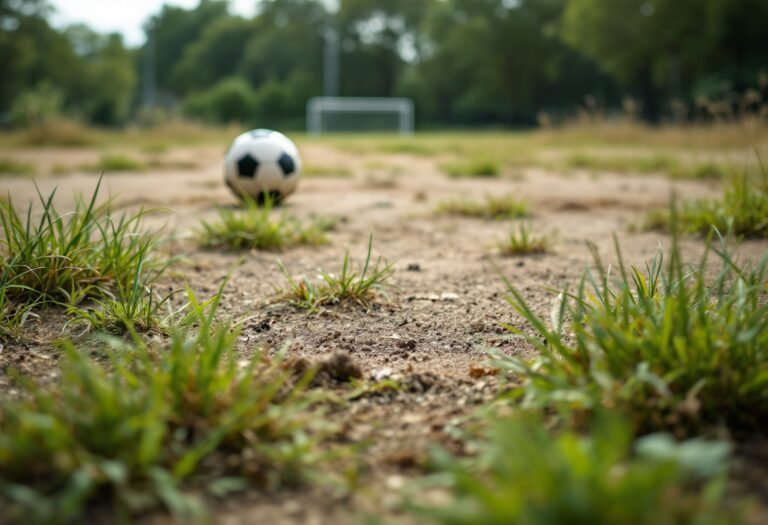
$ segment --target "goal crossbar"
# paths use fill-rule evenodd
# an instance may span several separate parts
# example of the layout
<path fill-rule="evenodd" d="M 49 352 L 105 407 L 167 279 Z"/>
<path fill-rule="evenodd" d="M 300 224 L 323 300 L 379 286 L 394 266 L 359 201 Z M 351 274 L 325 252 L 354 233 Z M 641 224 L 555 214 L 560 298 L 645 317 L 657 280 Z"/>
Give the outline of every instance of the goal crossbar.
<path fill-rule="evenodd" d="M 312 97 L 307 104 L 307 122 L 308 132 L 312 134 L 319 134 L 324 131 L 322 115 L 327 112 L 332 113 L 398 113 L 398 130 L 400 134 L 412 134 L 414 127 L 414 104 L 412 100 L 407 98 L 385 97 Z"/>

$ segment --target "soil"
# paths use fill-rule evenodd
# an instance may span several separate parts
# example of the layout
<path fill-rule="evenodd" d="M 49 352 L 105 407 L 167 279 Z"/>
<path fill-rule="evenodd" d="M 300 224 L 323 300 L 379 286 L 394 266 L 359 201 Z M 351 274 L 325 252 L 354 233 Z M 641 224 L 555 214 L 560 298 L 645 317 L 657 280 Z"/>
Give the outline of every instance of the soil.
<path fill-rule="evenodd" d="M 534 350 L 501 327 L 501 322 L 527 329 L 506 301 L 502 273 L 542 313 L 548 312 L 553 296 L 548 290 L 575 283 L 592 260 L 587 242 L 595 243 L 606 265 L 616 260 L 612 235 L 617 234 L 627 262 L 640 265 L 671 240 L 667 235 L 633 231 L 648 209 L 666 206 L 674 192 L 681 198 L 717 194 L 717 182 L 670 181 L 662 176 L 579 172 L 558 173 L 539 168 L 518 169 L 497 179 L 449 179 L 439 170 L 439 157 L 350 152 L 323 143 L 309 142 L 300 145 L 305 164 L 351 170 L 353 178 L 305 178 L 283 207 L 286 212 L 302 217 L 321 215 L 340 219 L 326 246 L 293 248 L 280 252 L 229 253 L 198 249 L 191 237 L 200 220 L 214 217 L 218 207 L 237 204 L 222 181 L 220 146 L 180 147 L 166 154 L 173 159 L 195 159 L 191 166 L 169 161 L 164 168 L 140 173 L 107 173 L 103 185 L 121 206 L 157 208 L 148 218 L 149 225 L 173 233 L 172 251 L 187 254 L 167 283 L 173 288 L 187 282 L 200 296 L 212 295 L 229 272 L 233 273 L 225 291 L 222 314 L 238 319 L 249 317 L 239 342 L 244 355 L 263 345 L 274 348 L 289 344 L 291 357 L 324 362 L 322 380 L 341 390 L 346 377 L 399 378 L 405 389 L 360 397 L 329 416 L 343 425 L 346 440 L 355 443 L 367 442 L 360 489 L 354 496 L 329 494 L 321 490 L 265 496 L 250 493 L 213 504 L 216 523 L 351 523 L 383 513 L 398 522 L 405 520 L 392 509 L 404 481 L 420 474 L 428 448 L 436 444 L 457 450 L 451 431 L 459 421 L 497 393 L 500 382 L 486 362 L 488 348 L 515 355 L 531 355 Z M 292 274 L 315 275 L 317 267 L 336 272 L 347 248 L 355 259 L 363 258 L 370 232 L 374 239 L 374 252 L 394 264 L 393 289 L 370 309 L 331 306 L 316 316 L 275 302 L 275 287 L 285 282 L 275 261 L 278 257 Z M 531 203 L 533 229 L 554 239 L 550 254 L 510 257 L 501 256 L 496 245 L 510 229 L 510 222 L 438 216 L 433 213 L 437 201 L 458 196 L 477 197 L 508 193 L 519 196 Z M 7 373 L 12 367 L 43 382 L 55 379 L 57 353 L 50 343 L 63 324 L 59 314 L 46 312 L 33 326 L 30 342 L 8 345 L 0 355 L 0 392 L 11 388 Z M 57 201 L 60 212 L 71 207 L 75 193 L 91 193 L 98 178 L 75 167 L 98 159 L 97 151 L 39 149 L 17 152 L 18 157 L 46 169 L 63 164 L 74 166 L 69 175 L 41 175 L 34 180 L 43 195 L 58 187 Z M 14 202 L 21 206 L 35 199 L 35 187 L 28 178 L 0 178 L 0 194 L 10 192 Z M 768 249 L 765 241 L 747 241 L 738 249 L 744 258 L 758 258 Z M 703 251 L 701 239 L 685 239 L 682 250 L 691 259 Z M 146 521 L 164 523 L 169 519 L 154 515 Z"/>

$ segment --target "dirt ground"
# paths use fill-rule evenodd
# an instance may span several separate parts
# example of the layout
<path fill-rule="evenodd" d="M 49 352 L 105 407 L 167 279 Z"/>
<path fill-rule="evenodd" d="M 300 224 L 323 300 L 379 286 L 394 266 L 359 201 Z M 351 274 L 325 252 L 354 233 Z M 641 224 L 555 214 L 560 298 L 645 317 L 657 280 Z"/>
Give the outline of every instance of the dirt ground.
<path fill-rule="evenodd" d="M 222 181 L 221 146 L 178 147 L 164 154 L 168 162 L 165 168 L 138 173 L 107 173 L 103 183 L 121 206 L 158 208 L 147 220 L 173 234 L 172 251 L 186 254 L 167 282 L 173 288 L 187 282 L 201 295 L 211 295 L 228 272 L 234 272 L 225 292 L 224 313 L 238 319 L 249 317 L 240 339 L 244 354 L 261 345 L 276 347 L 290 343 L 290 354 L 318 361 L 338 352 L 347 352 L 367 376 L 400 378 L 407 387 L 398 392 L 362 398 L 329 415 L 342 424 L 348 442 L 368 442 L 360 490 L 352 496 L 337 496 L 321 490 L 266 497 L 251 493 L 214 504 L 215 522 L 229 525 L 251 523 L 352 523 L 384 513 L 397 522 L 404 518 L 391 510 L 405 481 L 421 473 L 419 467 L 430 444 L 454 447 L 449 429 L 497 391 L 497 379 L 478 372 L 491 348 L 511 354 L 528 354 L 533 350 L 500 327 L 500 322 L 525 327 L 504 299 L 505 288 L 497 268 L 542 311 L 547 311 L 553 297 L 549 290 L 575 282 L 592 259 L 586 241 L 595 242 L 605 263 L 615 260 L 612 235 L 617 234 L 628 263 L 641 264 L 670 241 L 666 235 L 633 231 L 647 209 L 667 206 L 673 191 L 682 198 L 717 194 L 717 182 L 671 181 L 661 175 L 594 174 L 586 171 L 560 172 L 539 167 L 516 168 L 496 179 L 450 179 L 440 171 L 440 158 L 421 155 L 349 152 L 335 144 L 306 140 L 299 145 L 306 165 L 350 170 L 352 178 L 315 177 L 302 180 L 298 192 L 287 200 L 284 210 L 301 217 L 319 215 L 339 218 L 328 245 L 273 252 L 226 253 L 197 249 L 191 237 L 200 220 L 214 217 L 218 207 L 237 203 Z M 278 256 L 292 274 L 315 275 L 317 267 L 336 272 L 346 249 L 357 259 L 364 257 L 370 231 L 374 238 L 374 252 L 394 264 L 395 272 L 388 300 L 369 310 L 333 307 L 316 316 L 273 302 L 276 287 L 284 282 L 276 263 Z M 552 252 L 537 256 L 501 257 L 496 245 L 510 229 L 512 222 L 436 216 L 433 211 L 438 201 L 457 196 L 479 197 L 508 193 L 520 196 L 531 204 L 533 230 L 552 236 Z M 98 177 L 75 169 L 65 175 L 48 174 L 56 165 L 83 165 L 98 158 L 97 150 L 36 149 L 15 151 L 14 157 L 40 167 L 36 184 L 44 195 L 57 187 L 60 212 L 71 206 L 74 193 L 91 193 Z M 9 345 L 0 356 L 0 391 L 10 388 L 6 372 L 12 367 L 39 378 L 56 378 L 55 352 L 48 342 L 57 319 L 42 319 L 34 329 L 39 343 L 26 342 L 23 349 Z M 9 193 L 19 206 L 35 198 L 35 187 L 28 177 L 0 177 L 0 193 Z M 744 258 L 758 258 L 768 249 L 766 241 L 748 241 L 739 248 Z M 703 251 L 702 240 L 686 239 L 683 251 L 692 258 Z M 160 523 L 167 520 L 154 516 L 147 521 Z"/>

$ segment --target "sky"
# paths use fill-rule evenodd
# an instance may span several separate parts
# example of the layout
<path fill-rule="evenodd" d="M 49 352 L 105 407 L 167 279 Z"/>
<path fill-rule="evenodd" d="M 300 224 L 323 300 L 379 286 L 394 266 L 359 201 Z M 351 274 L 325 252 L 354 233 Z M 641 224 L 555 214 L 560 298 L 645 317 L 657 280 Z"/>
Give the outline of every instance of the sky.
<path fill-rule="evenodd" d="M 144 35 L 142 27 L 148 17 L 160 11 L 163 4 L 170 4 L 188 8 L 195 7 L 200 0 L 48 0 L 56 10 L 52 20 L 54 26 L 61 27 L 75 23 L 84 23 L 99 32 L 118 32 L 123 34 L 126 44 L 133 47 L 141 45 L 144 41 Z M 249 16 L 253 14 L 257 0 L 230 0 L 230 5 L 233 12 Z"/>

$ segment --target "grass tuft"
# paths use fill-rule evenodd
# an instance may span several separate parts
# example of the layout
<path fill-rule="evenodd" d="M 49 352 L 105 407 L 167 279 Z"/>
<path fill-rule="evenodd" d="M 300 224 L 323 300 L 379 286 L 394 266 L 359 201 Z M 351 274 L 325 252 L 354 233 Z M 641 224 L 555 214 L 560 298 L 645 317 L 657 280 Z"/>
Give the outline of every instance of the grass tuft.
<path fill-rule="evenodd" d="M 642 156 L 614 156 L 592 155 L 580 153 L 572 155 L 565 160 L 566 167 L 573 169 L 627 173 L 667 173 L 680 167 L 679 162 L 672 158 L 664 155 Z"/>
<path fill-rule="evenodd" d="M 219 493 L 253 486 L 266 491 L 307 481 L 327 455 L 316 447 L 329 430 L 315 415 L 310 395 L 304 390 L 312 374 L 299 378 L 283 363 L 282 352 L 271 360 L 262 351 L 242 361 L 235 346 L 240 330 L 214 321 L 221 293 L 210 302 L 199 304 L 190 291 L 191 314 L 198 329 L 174 328 L 168 343 L 160 347 L 147 346 L 139 340 L 130 343 L 105 338 L 109 370 L 71 343 L 63 343 L 65 358 L 61 380 L 55 386 L 42 388 L 23 379 L 21 400 L 7 402 L 0 416 L 0 501 L 5 519 L 15 522 L 67 522 L 83 520 L 90 505 L 99 504 L 114 512 L 116 517 L 134 515 L 161 505 L 181 519 L 199 514 L 200 504 L 186 490 Z"/>
<path fill-rule="evenodd" d="M 360 271 L 355 271 L 347 250 L 343 260 L 339 274 L 335 275 L 320 269 L 319 271 L 322 282 L 318 285 L 304 276 L 298 279 L 291 276 L 282 263 L 278 260 L 278 264 L 288 283 L 288 289 L 282 293 L 282 298 L 298 308 L 305 309 L 316 313 L 321 307 L 348 302 L 369 308 L 378 293 L 383 293 L 383 289 L 388 286 L 387 282 L 394 273 L 392 265 L 385 262 L 380 257 L 372 262 L 372 234 L 369 238 L 367 255 Z"/>
<path fill-rule="evenodd" d="M 486 195 L 484 199 L 479 201 L 462 198 L 456 198 L 439 202 L 436 208 L 436 213 L 446 215 L 450 215 L 488 219 L 511 219 L 525 217 L 529 215 L 529 208 L 527 203 L 513 195 L 504 195 L 498 196 Z"/>
<path fill-rule="evenodd" d="M 35 173 L 35 169 L 33 165 L 8 158 L 0 158 L 0 175 L 12 175 L 16 176 L 21 175 L 31 175 Z"/>
<path fill-rule="evenodd" d="M 549 251 L 550 243 L 549 238 L 531 232 L 531 226 L 521 223 L 517 230 L 512 229 L 507 237 L 503 242 L 499 243 L 499 249 L 503 255 L 527 255 L 542 254 Z"/>
<path fill-rule="evenodd" d="M 176 310 L 172 309 L 171 300 L 177 292 L 173 292 L 161 297 L 155 290 L 156 281 L 174 260 L 170 259 L 166 265 L 147 272 L 144 271 L 144 263 L 149 260 L 149 254 L 144 252 L 139 254 L 139 259 L 132 282 L 126 284 L 116 283 L 114 292 L 105 290 L 95 299 L 84 304 L 76 297 L 70 297 L 68 301 L 67 312 L 71 318 L 67 323 L 66 327 L 80 330 L 82 334 L 92 331 L 111 334 L 138 333 L 167 333 L 172 323 L 183 324 L 179 316 L 188 305 Z"/>
<path fill-rule="evenodd" d="M 765 284 L 768 280 L 768 256 L 755 267 L 740 266 L 724 245 L 712 247 L 697 265 L 684 265 L 675 236 L 667 264 L 661 251 L 642 269 L 625 267 L 617 242 L 618 274 L 615 281 L 594 250 L 596 272 L 586 271 L 574 294 L 564 289 L 552 309 L 550 327 L 509 282 L 509 303 L 532 326 L 533 334 L 522 334 L 540 352 L 533 361 L 498 355 L 498 366 L 525 380 L 519 391 L 525 406 L 566 410 L 570 416 L 610 406 L 626 414 L 642 433 L 664 428 L 683 436 L 724 423 L 734 432 L 751 432 L 760 429 L 768 414 L 768 305 L 765 301 Z M 709 259 L 713 252 L 720 264 L 716 267 Z M 512 331 L 522 335 L 520 330 L 507 326 Z"/>
<path fill-rule="evenodd" d="M 466 162 L 447 163 L 440 166 L 445 173 L 452 178 L 495 178 L 500 176 L 501 172 L 501 168 L 498 163 L 487 159 L 473 159 Z"/>
<path fill-rule="evenodd" d="M 684 201 L 674 219 L 682 230 L 689 233 L 708 234 L 714 228 L 720 231 L 740 236 L 756 238 L 768 238 L 768 169 L 761 167 L 761 173 L 757 175 L 746 173 L 732 176 L 727 180 L 722 199 L 704 199 Z M 653 210 L 646 215 L 644 228 L 652 230 L 670 231 L 674 216 L 670 210 Z"/>
<path fill-rule="evenodd" d="M 580 153 L 572 155 L 566 158 L 565 163 L 566 168 L 587 170 L 601 172 L 634 173 L 646 174 L 653 173 L 662 173 L 674 179 L 718 180 L 725 177 L 726 169 L 724 165 L 711 162 L 682 162 L 675 158 L 665 155 L 642 155 L 638 156 L 618 155 L 611 156 L 599 155 L 592 155 Z"/>
<path fill-rule="evenodd" d="M 501 523 L 535 525 L 563 524 L 567 523 L 657 525 L 731 524 L 740 522 L 739 510 L 724 501 L 725 478 L 729 449 L 725 443 L 696 440 L 678 443 L 665 434 L 650 435 L 633 443 L 631 425 L 615 417 L 605 415 L 593 428 L 587 437 L 570 430 L 555 435 L 536 419 L 517 417 L 494 420 L 484 440 L 478 444 L 478 457 L 458 458 L 440 450 L 432 455 L 437 472 L 427 485 L 443 488 L 448 502 L 428 505 L 410 505 L 411 512 L 434 523 L 457 525 Z"/>
<path fill-rule="evenodd" d="M 294 217 L 284 214 L 274 218 L 273 213 L 273 203 L 271 199 L 265 199 L 264 205 L 260 206 L 251 198 L 243 198 L 244 208 L 235 210 L 221 209 L 217 220 L 212 222 L 202 221 L 198 237 L 200 244 L 205 247 L 235 250 L 253 249 L 264 250 L 278 250 L 297 245 L 318 245 L 327 243 L 326 232 L 333 227 L 333 222 L 326 219 L 316 219 L 307 224 Z"/>
<path fill-rule="evenodd" d="M 344 166 L 307 165 L 302 168 L 302 177 L 311 178 L 339 178 L 348 179 L 353 177 L 353 174 L 352 170 Z"/>
<path fill-rule="evenodd" d="M 87 202 L 79 196 L 72 212 L 60 215 L 53 203 L 55 191 L 46 197 L 38 193 L 41 210 L 37 216 L 33 214 L 33 204 L 29 205 L 25 214 L 18 212 L 11 200 L 0 203 L 0 225 L 2 229 L 0 240 L 0 252 L 6 283 L 14 283 L 6 292 L 8 299 L 20 305 L 68 302 L 75 296 L 80 300 L 99 297 L 116 286 L 129 287 L 138 271 L 150 272 L 160 263 L 150 255 L 158 243 L 158 234 L 142 230 L 141 221 L 146 212 L 142 210 L 134 214 L 112 215 L 111 200 L 97 205 L 101 179 Z"/>
<path fill-rule="evenodd" d="M 138 172 L 145 171 L 148 167 L 145 163 L 141 161 L 123 154 L 104 154 L 96 164 L 83 166 L 83 169 L 90 172 L 99 173 L 134 172 Z"/>

